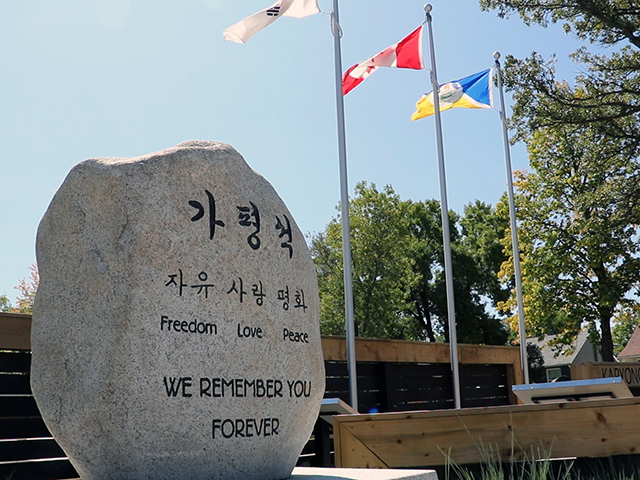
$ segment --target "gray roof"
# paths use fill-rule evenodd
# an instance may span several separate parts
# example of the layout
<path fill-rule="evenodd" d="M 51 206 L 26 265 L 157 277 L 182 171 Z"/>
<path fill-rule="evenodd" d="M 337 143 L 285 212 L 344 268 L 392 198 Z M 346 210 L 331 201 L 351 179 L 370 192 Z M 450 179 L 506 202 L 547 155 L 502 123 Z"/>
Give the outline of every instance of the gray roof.
<path fill-rule="evenodd" d="M 543 357 L 545 363 L 545 367 L 552 367 L 572 364 L 586 344 L 592 348 L 591 343 L 588 339 L 588 332 L 585 330 L 581 330 L 573 344 L 575 347 L 571 353 L 557 355 L 556 351 L 551 346 L 547 345 L 549 341 L 555 339 L 556 335 L 550 335 L 544 336 L 541 341 L 536 338 L 527 338 L 527 343 L 532 343 L 537 345 L 541 349 Z M 564 346 L 564 350 L 568 349 Z"/>

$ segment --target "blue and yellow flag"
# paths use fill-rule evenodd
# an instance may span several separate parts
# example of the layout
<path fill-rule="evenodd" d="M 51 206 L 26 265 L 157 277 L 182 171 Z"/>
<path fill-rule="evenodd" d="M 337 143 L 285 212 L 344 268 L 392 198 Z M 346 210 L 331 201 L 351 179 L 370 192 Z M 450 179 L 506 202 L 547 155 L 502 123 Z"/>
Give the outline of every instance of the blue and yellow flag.
<path fill-rule="evenodd" d="M 491 83 L 492 75 L 492 68 L 456 81 L 446 83 L 440 86 L 439 93 L 440 112 L 453 108 L 492 108 L 493 103 Z M 411 120 L 414 121 L 434 114 L 435 110 L 433 102 L 433 91 L 422 96 L 416 105 L 417 111 L 412 115 Z"/>

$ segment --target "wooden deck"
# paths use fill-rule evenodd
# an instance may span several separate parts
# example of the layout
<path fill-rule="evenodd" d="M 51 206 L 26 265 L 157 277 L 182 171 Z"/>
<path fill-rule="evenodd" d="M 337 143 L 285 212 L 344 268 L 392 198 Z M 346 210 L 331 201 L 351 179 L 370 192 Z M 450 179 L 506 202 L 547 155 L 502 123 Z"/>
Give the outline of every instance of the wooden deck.
<path fill-rule="evenodd" d="M 598 457 L 640 453 L 640 398 L 632 398 L 543 405 L 519 405 L 422 412 L 409 412 L 367 415 L 347 415 L 334 417 L 334 430 L 336 467 L 367 468 L 418 468 L 445 465 L 447 455 L 457 464 L 480 463 L 489 459 L 497 461 L 570 457 Z"/>

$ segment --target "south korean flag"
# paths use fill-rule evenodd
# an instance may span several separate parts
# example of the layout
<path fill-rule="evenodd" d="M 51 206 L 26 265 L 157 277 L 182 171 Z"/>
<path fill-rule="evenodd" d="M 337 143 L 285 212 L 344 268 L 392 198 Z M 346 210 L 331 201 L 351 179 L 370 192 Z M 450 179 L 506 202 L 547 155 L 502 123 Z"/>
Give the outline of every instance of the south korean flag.
<path fill-rule="evenodd" d="M 271 6 L 246 18 L 223 31 L 224 40 L 239 43 L 246 43 L 251 37 L 264 28 L 272 23 L 281 16 L 296 18 L 302 18 L 321 12 L 317 4 L 317 0 L 280 0 Z"/>

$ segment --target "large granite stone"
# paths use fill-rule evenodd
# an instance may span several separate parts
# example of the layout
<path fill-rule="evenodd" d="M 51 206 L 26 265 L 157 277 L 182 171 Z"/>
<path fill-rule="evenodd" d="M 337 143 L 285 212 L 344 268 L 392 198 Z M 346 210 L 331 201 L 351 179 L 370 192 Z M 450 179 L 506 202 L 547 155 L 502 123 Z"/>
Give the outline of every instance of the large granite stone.
<path fill-rule="evenodd" d="M 37 255 L 41 278 L 34 309 L 32 332 L 32 388 L 43 419 L 84 480 L 99 479 L 287 479 L 312 430 L 324 391 L 324 369 L 319 328 L 317 281 L 309 250 L 288 209 L 268 182 L 250 168 L 233 147 L 222 143 L 191 141 L 164 151 L 132 159 L 111 158 L 86 160 L 74 167 L 53 199 L 38 229 Z"/>

